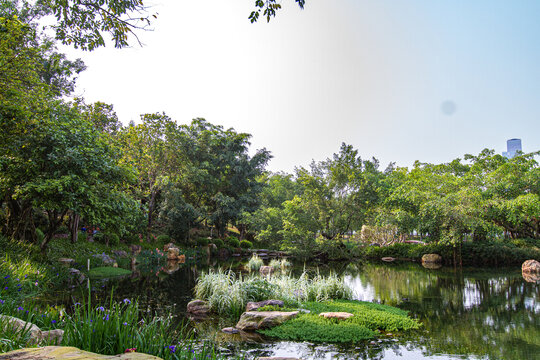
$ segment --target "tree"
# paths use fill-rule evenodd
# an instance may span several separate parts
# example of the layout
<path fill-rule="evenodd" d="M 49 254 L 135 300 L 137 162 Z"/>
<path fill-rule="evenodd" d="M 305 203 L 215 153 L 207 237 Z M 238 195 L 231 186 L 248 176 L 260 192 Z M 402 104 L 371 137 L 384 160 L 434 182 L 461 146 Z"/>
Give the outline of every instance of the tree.
<path fill-rule="evenodd" d="M 259 18 L 262 10 L 263 17 L 266 17 L 268 23 L 271 19 L 271 18 L 275 17 L 278 10 L 281 9 L 281 4 L 276 0 L 255 0 L 255 10 L 251 12 L 249 18 L 252 23 L 256 22 Z M 302 10 L 305 4 L 305 0 L 294 0 Z"/>

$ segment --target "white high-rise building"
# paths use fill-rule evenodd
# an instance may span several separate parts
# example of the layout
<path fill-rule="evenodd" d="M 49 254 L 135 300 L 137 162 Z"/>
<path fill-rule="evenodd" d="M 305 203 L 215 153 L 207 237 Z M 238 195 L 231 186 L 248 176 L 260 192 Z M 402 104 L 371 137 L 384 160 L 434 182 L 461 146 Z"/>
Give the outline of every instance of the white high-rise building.
<path fill-rule="evenodd" d="M 521 139 L 513 138 L 515 139 L 511 139 L 507 140 L 507 151 L 502 153 L 502 155 L 510 159 L 514 157 L 518 151 L 522 152 L 522 146 Z"/>

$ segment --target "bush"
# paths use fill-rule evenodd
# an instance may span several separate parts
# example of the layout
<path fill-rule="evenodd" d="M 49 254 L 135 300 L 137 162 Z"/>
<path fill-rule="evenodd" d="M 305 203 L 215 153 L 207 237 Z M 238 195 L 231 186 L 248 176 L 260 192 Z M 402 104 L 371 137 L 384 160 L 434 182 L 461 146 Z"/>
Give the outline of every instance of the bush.
<path fill-rule="evenodd" d="M 87 239 L 87 233 L 82 231 L 79 231 L 77 234 L 77 241 L 86 241 Z"/>
<path fill-rule="evenodd" d="M 242 240 L 240 243 L 240 247 L 244 249 L 248 249 L 253 247 L 253 246 L 252 242 L 246 240 Z"/>
<path fill-rule="evenodd" d="M 229 245 L 233 248 L 239 248 L 240 246 L 240 242 L 237 238 L 233 237 L 229 237 L 228 240 L 227 239 Z"/>
<path fill-rule="evenodd" d="M 281 261 L 277 259 L 272 259 L 269 264 L 269 266 L 273 268 L 275 271 L 280 269 L 281 267 Z"/>
<path fill-rule="evenodd" d="M 198 238 L 196 241 L 196 243 L 197 245 L 202 247 L 207 246 L 209 242 L 207 238 Z"/>
<path fill-rule="evenodd" d="M 100 243 L 104 244 L 106 243 L 106 239 L 104 233 L 103 233 L 99 231 L 93 235 L 93 240 Z"/>
<path fill-rule="evenodd" d="M 43 232 L 40 228 L 36 228 L 35 232 L 36 234 L 37 242 L 40 243 L 42 242 L 45 236 Z"/>
<path fill-rule="evenodd" d="M 170 242 L 170 236 L 166 235 L 167 234 L 164 234 L 157 236 L 156 241 L 161 244 L 165 244 Z"/>
<path fill-rule="evenodd" d="M 114 234 L 111 234 L 107 235 L 108 241 L 109 246 L 118 246 L 119 244 L 119 237 L 118 235 L 113 233 Z"/>
<path fill-rule="evenodd" d="M 224 246 L 225 245 L 223 240 L 218 238 L 212 240 L 213 244 L 214 244 L 219 248 L 223 248 Z"/>

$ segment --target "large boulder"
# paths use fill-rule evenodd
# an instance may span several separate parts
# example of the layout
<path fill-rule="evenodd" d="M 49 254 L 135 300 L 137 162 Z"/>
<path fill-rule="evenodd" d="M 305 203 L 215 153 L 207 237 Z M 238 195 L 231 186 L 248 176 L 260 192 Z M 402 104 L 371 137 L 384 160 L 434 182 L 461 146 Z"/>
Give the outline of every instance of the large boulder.
<path fill-rule="evenodd" d="M 42 331 L 37 325 L 27 322 L 15 317 L 4 315 L 0 315 L 0 320 L 5 323 L 8 328 L 15 330 L 22 330 L 29 333 L 29 344 L 38 344 L 44 341 L 48 343 L 60 344 L 64 334 L 64 330 L 58 329 L 47 331 Z"/>
<path fill-rule="evenodd" d="M 72 266 L 75 262 L 75 260 L 71 258 L 59 258 L 58 261 L 62 264 L 68 266 Z"/>
<path fill-rule="evenodd" d="M 109 266 L 116 267 L 118 266 L 116 262 L 116 260 L 104 253 L 100 254 L 98 254 L 92 255 L 95 257 L 99 259 L 103 262 L 104 265 Z"/>
<path fill-rule="evenodd" d="M 197 317 L 202 317 L 207 316 L 210 312 L 211 310 L 207 302 L 202 300 L 194 300 L 190 302 L 189 302 L 187 306 L 187 312 Z"/>
<path fill-rule="evenodd" d="M 267 306 L 275 306 L 282 307 L 284 306 L 284 302 L 280 300 L 263 300 L 265 301 L 255 302 L 248 302 L 246 308 L 247 312 L 256 310 L 262 307 Z"/>
<path fill-rule="evenodd" d="M 0 320 L 3 325 L 4 323 L 6 327 L 10 329 L 27 331 L 29 335 L 30 341 L 32 344 L 37 343 L 41 340 L 42 334 L 41 329 L 36 325 L 22 320 L 18 318 L 6 315 L 0 315 Z"/>
<path fill-rule="evenodd" d="M 169 243 L 165 245 L 164 246 L 163 251 L 166 252 L 168 252 L 169 249 L 175 247 L 176 247 L 173 243 Z"/>
<path fill-rule="evenodd" d="M 79 284 L 83 283 L 86 279 L 86 277 L 82 272 L 77 269 L 73 268 L 70 268 L 69 271 L 70 276 L 70 280 L 72 284 Z"/>
<path fill-rule="evenodd" d="M 442 258 L 440 255 L 436 254 L 424 254 L 422 257 L 422 263 L 440 263 L 442 262 Z"/>
<path fill-rule="evenodd" d="M 176 247 L 169 247 L 167 253 L 167 259 L 170 260 L 176 260 L 178 257 L 180 253 L 180 250 Z"/>
<path fill-rule="evenodd" d="M 126 251 L 122 250 L 113 250 L 113 254 L 118 257 L 120 258 L 124 258 L 128 257 L 128 253 Z"/>
<path fill-rule="evenodd" d="M 134 352 L 127 353 L 119 355 L 101 355 L 81 350 L 74 347 L 52 346 L 46 346 L 48 347 L 22 349 L 0 354 L 0 360 L 35 360 L 39 359 L 70 360 L 161 360 L 161 358 L 146 354 Z"/>
<path fill-rule="evenodd" d="M 247 331 L 253 331 L 266 328 L 270 328 L 281 324 L 297 316 L 299 312 L 297 311 L 290 312 L 270 311 L 263 311 L 259 312 L 255 311 L 247 312 L 242 314 L 240 319 L 235 327 L 240 330 Z"/>
<path fill-rule="evenodd" d="M 522 265 L 522 272 L 525 273 L 540 273 L 540 262 L 539 262 L 535 260 L 526 260 Z"/>

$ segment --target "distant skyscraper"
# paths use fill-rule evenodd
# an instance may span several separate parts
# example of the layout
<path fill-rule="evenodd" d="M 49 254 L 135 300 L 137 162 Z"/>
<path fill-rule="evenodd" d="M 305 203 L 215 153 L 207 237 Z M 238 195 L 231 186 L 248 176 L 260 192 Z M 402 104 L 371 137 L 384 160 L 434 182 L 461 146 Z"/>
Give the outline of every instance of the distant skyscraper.
<path fill-rule="evenodd" d="M 514 157 L 518 151 L 522 151 L 522 148 L 521 139 L 513 138 L 515 139 L 511 139 L 507 140 L 507 151 L 502 153 L 502 155 L 510 159 Z"/>

